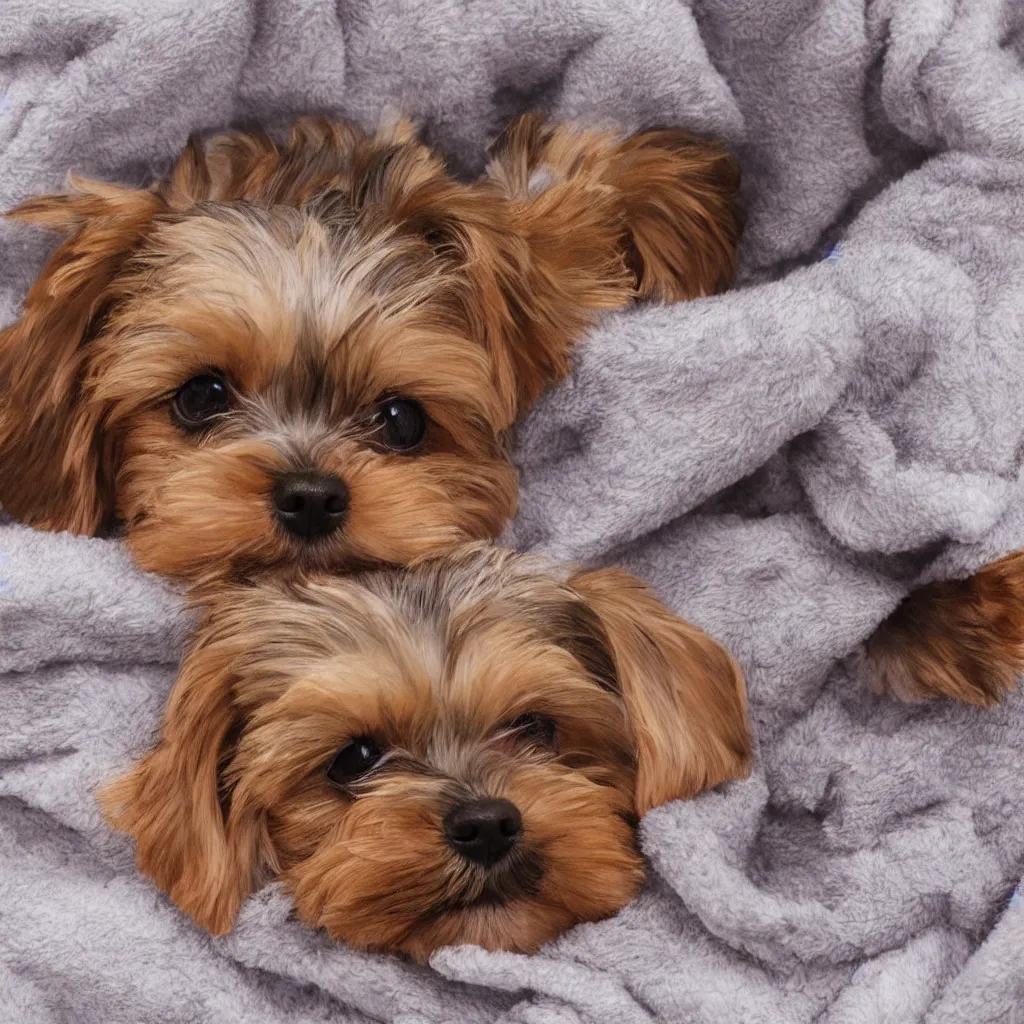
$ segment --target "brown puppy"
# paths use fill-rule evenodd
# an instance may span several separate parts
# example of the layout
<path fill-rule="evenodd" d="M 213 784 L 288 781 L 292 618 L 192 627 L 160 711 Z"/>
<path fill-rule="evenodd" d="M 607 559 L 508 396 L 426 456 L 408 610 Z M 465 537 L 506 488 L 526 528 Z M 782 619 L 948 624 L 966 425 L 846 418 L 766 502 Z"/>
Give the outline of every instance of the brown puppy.
<path fill-rule="evenodd" d="M 635 840 L 636 819 L 654 806 L 747 773 L 750 745 L 743 680 L 730 655 L 707 635 L 673 615 L 639 582 L 618 569 L 571 573 L 534 558 L 473 544 L 445 558 L 413 568 L 221 589 L 191 644 L 172 692 L 158 745 L 100 797 L 109 821 L 136 838 L 138 866 L 202 926 L 217 934 L 230 929 L 243 898 L 267 877 L 282 878 L 303 921 L 357 947 L 402 951 L 421 960 L 438 946 L 467 942 L 493 949 L 532 950 L 576 922 L 612 915 L 634 895 L 644 876 Z"/>
<path fill-rule="evenodd" d="M 167 180 L 141 191 L 72 177 L 72 192 L 27 200 L 12 215 L 67 235 L 25 298 L 22 318 L 0 334 L 0 506 L 30 525 L 93 534 L 123 525 L 128 546 L 143 568 L 193 583 L 284 568 L 341 570 L 377 563 L 410 563 L 470 539 L 496 537 L 516 508 L 517 486 L 504 450 L 506 430 L 543 390 L 567 373 L 571 348 L 599 313 L 644 297 L 670 301 L 710 294 L 729 285 L 735 269 L 739 225 L 737 164 L 722 148 L 678 131 L 648 131 L 626 139 L 524 117 L 499 139 L 486 175 L 475 183 L 458 183 L 404 123 L 370 138 L 350 124 L 302 119 L 283 143 L 254 131 L 191 142 Z"/>

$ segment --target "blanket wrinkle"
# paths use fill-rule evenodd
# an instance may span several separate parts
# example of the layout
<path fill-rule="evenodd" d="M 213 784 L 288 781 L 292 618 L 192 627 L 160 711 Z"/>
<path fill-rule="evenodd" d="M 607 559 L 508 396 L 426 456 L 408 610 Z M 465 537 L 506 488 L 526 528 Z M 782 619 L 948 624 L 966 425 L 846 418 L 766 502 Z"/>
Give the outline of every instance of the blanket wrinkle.
<path fill-rule="evenodd" d="M 0 518 L 0 1018 L 13 1024 L 388 1021 L 410 1024 L 880 1024 L 1003 1024 L 1024 1005 L 1024 910 L 1010 900 L 1024 870 L 1024 693 L 988 711 L 944 704 L 906 706 L 869 690 L 859 646 L 916 583 L 960 577 L 1024 544 L 1024 6 L 1016 0 L 506 0 L 158 0 L 139 6 L 112 0 L 9 0 L 0 7 L 0 209 L 61 184 L 68 169 L 137 185 L 168 164 L 191 132 L 255 120 L 274 128 L 309 110 L 354 117 L 371 128 L 386 111 L 407 110 L 461 173 L 476 173 L 501 122 L 524 108 L 629 129 L 663 123 L 719 136 L 740 152 L 749 217 L 738 287 L 725 295 L 671 307 L 643 306 L 605 318 L 580 346 L 574 373 L 518 427 L 516 456 L 524 493 L 508 541 L 555 557 L 621 563 L 733 649 L 747 676 L 759 754 L 752 778 L 650 812 L 640 830 L 652 874 L 641 895 L 612 920 L 577 927 L 534 956 L 446 948 L 424 967 L 335 945 L 293 920 L 283 887 L 272 883 L 249 899 L 230 935 L 211 940 L 134 872 L 131 844 L 102 825 L 92 793 L 150 745 L 188 628 L 179 593 L 136 571 L 117 542 L 39 533 Z M 0 222 L 0 324 L 11 321 L 54 239 L 8 221 Z"/>

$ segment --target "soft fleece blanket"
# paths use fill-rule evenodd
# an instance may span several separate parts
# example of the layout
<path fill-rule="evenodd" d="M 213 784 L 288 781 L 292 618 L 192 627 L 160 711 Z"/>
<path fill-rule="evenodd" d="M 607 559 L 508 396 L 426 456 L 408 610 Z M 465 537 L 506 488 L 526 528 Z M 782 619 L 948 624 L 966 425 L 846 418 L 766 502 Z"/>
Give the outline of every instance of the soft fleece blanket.
<path fill-rule="evenodd" d="M 1024 913 L 1011 895 L 1024 867 L 1024 702 L 1018 694 L 988 713 L 945 704 L 908 707 L 868 691 L 855 651 L 916 581 L 960 575 L 1024 543 L 1024 5 L 1018 0 L 153 0 L 6 0 L 0 6 L 0 206 L 59 185 L 67 169 L 140 183 L 169 160 L 192 130 L 325 109 L 373 123 L 385 108 L 411 111 L 463 172 L 479 170 L 484 145 L 505 118 L 523 109 L 636 126 L 667 123 L 716 134 L 740 148 L 750 212 L 741 282 L 729 295 L 670 308 L 639 308 L 608 319 L 581 348 L 575 375 L 544 400 L 520 431 L 523 503 L 511 540 L 564 558 L 623 562 L 734 649 L 746 671 L 761 753 L 750 780 L 651 813 L 642 825 L 652 878 L 643 895 L 613 920 L 578 928 L 534 957 L 445 949 L 425 968 L 336 946 L 290 920 L 287 899 L 272 886 L 249 901 L 233 934 L 212 942 L 133 872 L 130 844 L 103 828 L 90 794 L 148 744 L 180 650 L 183 628 L 174 596 L 133 569 L 118 545 L 0 526 L 0 1019 L 6 1022 L 514 1022 L 536 1024 L 811 1022 L 822 1024 L 979 1024 L 1024 1019 Z M 6 223 L 0 229 L 0 319 L 10 319 L 53 240 Z"/>

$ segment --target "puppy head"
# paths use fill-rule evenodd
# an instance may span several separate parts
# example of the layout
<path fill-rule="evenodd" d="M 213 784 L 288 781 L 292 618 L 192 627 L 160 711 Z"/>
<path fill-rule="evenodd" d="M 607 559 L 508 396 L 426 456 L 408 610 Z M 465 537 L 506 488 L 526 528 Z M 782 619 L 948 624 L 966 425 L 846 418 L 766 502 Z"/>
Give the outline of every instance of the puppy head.
<path fill-rule="evenodd" d="M 160 744 L 102 797 L 110 821 L 136 838 L 139 865 L 206 929 L 228 931 L 244 896 L 269 874 L 283 878 L 302 920 L 356 946 L 401 951 L 422 960 L 437 946 L 470 942 L 493 949 L 532 950 L 574 923 L 610 916 L 631 898 L 644 878 L 634 834 L 637 817 L 655 805 L 745 773 L 749 749 L 742 680 L 731 658 L 707 636 L 673 616 L 639 583 L 622 573 L 601 571 L 567 578 L 537 561 L 490 549 L 471 549 L 415 570 L 228 592 L 209 618 L 174 687 Z"/>
<path fill-rule="evenodd" d="M 335 570 L 373 563 L 410 563 L 471 538 L 495 537 L 515 508 L 517 487 L 504 453 L 505 432 L 518 414 L 567 370 L 570 347 L 598 312 L 652 292 L 632 268 L 645 230 L 626 231 L 629 188 L 622 187 L 623 157 L 605 154 L 598 170 L 559 165 L 563 181 L 533 198 L 507 193 L 498 161 L 482 182 L 459 184 L 403 124 L 369 139 L 351 126 L 305 119 L 282 144 L 258 133 L 226 135 L 189 146 L 166 181 L 142 191 L 73 179 L 74 192 L 27 201 L 13 215 L 68 234 L 25 299 L 23 318 L 0 335 L 0 505 L 31 524 L 91 534 L 123 523 L 130 548 L 144 568 L 189 580 L 292 566 Z M 528 145 L 512 141 L 501 160 Z"/>
<path fill-rule="evenodd" d="M 260 135 L 226 136 L 186 151 L 167 183 L 143 192 L 79 181 L 75 194 L 29 201 L 15 215 L 71 232 L 26 298 L 23 318 L 0 338 L 0 501 L 11 513 L 44 526 L 95 532 L 114 519 L 124 522 L 129 546 L 144 568 L 192 580 L 208 571 L 411 561 L 462 538 L 495 535 L 516 506 L 514 481 L 502 451 L 502 435 L 514 415 L 512 355 L 483 301 L 503 265 L 494 202 L 449 179 L 439 160 L 400 130 L 371 140 L 341 125 L 304 123 L 280 146 Z"/>

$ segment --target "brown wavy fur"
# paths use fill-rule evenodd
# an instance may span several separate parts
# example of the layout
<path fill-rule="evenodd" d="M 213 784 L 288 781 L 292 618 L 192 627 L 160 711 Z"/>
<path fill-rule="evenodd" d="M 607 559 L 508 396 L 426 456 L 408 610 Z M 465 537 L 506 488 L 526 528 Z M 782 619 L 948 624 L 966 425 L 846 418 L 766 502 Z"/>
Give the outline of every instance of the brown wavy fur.
<path fill-rule="evenodd" d="M 1016 552 L 990 564 L 968 579 L 934 583 L 914 591 L 877 630 L 865 649 L 869 670 L 876 684 L 906 700 L 948 698 L 985 707 L 993 705 L 1015 686 L 1024 668 L 1024 552 Z"/>

